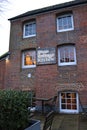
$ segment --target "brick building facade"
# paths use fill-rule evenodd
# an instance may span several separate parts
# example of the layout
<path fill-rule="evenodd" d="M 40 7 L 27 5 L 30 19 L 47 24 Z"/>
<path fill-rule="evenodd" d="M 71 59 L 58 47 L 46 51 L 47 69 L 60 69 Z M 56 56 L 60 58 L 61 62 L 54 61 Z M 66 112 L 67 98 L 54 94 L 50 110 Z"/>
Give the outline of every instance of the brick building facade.
<path fill-rule="evenodd" d="M 11 23 L 10 38 L 9 51 L 10 53 L 9 58 L 9 62 L 5 64 L 5 79 L 4 81 L 0 79 L 1 82 L 0 85 L 1 88 L 6 88 L 26 90 L 33 90 L 36 92 L 36 96 L 41 97 L 50 97 L 56 94 L 58 95 L 58 108 L 59 112 L 72 113 L 78 113 L 81 109 L 81 104 L 85 107 L 87 107 L 87 50 L 87 0 L 74 0 L 76 1 L 69 2 L 62 4 L 52 6 L 41 9 L 30 11 L 21 15 L 17 16 L 13 18 L 9 19 Z M 1 60 L 0 65 L 1 67 L 3 63 Z"/>

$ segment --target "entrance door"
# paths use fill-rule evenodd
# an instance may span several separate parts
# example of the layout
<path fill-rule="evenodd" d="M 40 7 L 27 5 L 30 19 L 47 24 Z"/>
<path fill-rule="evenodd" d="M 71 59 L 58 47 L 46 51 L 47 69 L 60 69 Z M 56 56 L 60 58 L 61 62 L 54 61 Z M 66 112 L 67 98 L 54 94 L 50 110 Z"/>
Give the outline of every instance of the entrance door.
<path fill-rule="evenodd" d="M 78 109 L 79 111 L 78 106 L 79 106 L 78 103 L 78 94 L 75 92 L 61 92 L 60 95 L 60 112 L 67 113 L 78 113 Z"/>

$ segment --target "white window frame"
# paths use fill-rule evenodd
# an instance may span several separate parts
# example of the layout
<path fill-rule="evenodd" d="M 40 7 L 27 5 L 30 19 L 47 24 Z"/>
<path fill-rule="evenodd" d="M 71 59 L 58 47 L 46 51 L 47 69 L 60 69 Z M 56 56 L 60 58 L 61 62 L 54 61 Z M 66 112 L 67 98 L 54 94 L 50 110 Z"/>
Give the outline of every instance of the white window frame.
<path fill-rule="evenodd" d="M 67 15 L 62 15 L 58 17 L 57 18 L 57 32 L 61 32 L 74 30 L 74 27 L 73 16 L 72 14 L 65 14 Z M 65 17 L 69 17 L 67 16 L 71 16 L 71 20 L 72 26 L 71 28 L 63 29 L 59 29 L 59 21 L 60 17 L 62 19 Z M 64 25 L 63 24 L 63 26 L 64 26 Z"/>
<path fill-rule="evenodd" d="M 78 93 L 75 92 L 74 93 L 77 93 L 76 94 L 76 101 L 77 109 L 76 110 L 70 109 L 72 110 L 66 109 L 62 109 L 61 106 L 61 93 L 63 93 L 62 91 L 59 95 L 59 109 L 60 113 L 79 113 L 79 99 L 78 101 L 79 97 Z M 73 93 L 74 92 L 71 92 L 69 93 Z M 66 93 L 67 93 L 67 92 L 66 91 Z"/>
<path fill-rule="evenodd" d="M 26 23 L 25 22 L 23 29 L 23 38 L 33 37 L 36 36 L 36 22 L 34 21 Z M 30 25 L 31 23 L 33 27 L 33 24 L 35 24 L 35 34 L 27 35 L 26 37 L 25 32 L 26 34 L 25 30 L 26 31 L 25 29 L 26 25 Z"/>
<path fill-rule="evenodd" d="M 25 65 L 24 60 L 25 62 L 24 57 L 25 59 L 24 54 L 26 51 L 25 51 L 23 52 L 22 53 L 22 68 L 35 68 L 37 66 L 35 65 Z M 36 50 L 31 50 L 34 51 Z"/>
<path fill-rule="evenodd" d="M 66 46 L 62 46 L 58 48 L 58 65 L 61 66 L 72 65 L 76 65 L 77 64 L 76 59 L 76 50 L 74 45 L 64 45 Z M 61 64 L 60 59 L 60 49 L 64 47 L 73 47 L 74 49 L 74 62 L 62 62 Z"/>

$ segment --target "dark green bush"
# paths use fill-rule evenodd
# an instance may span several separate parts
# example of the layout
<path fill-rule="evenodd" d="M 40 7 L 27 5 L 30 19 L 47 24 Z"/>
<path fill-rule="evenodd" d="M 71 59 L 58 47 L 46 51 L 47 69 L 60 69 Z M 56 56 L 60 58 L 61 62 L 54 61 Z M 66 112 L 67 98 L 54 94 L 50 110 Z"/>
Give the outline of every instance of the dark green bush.
<path fill-rule="evenodd" d="M 34 95 L 30 92 L 17 91 L 11 90 L 0 90 L 0 130 L 21 130 L 26 127 L 29 122 L 29 115 L 30 113 L 28 109 L 27 109 L 30 105 L 31 107 L 31 103 L 32 99 L 31 97 Z"/>

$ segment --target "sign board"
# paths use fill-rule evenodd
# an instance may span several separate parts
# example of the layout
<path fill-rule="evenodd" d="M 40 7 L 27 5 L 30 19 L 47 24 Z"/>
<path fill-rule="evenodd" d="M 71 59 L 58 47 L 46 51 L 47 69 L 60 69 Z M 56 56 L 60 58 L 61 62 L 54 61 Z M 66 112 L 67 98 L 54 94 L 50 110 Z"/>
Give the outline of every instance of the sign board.
<path fill-rule="evenodd" d="M 51 64 L 56 63 L 56 53 L 55 48 L 46 48 L 40 49 L 42 48 L 38 49 L 37 50 L 37 64 Z"/>

